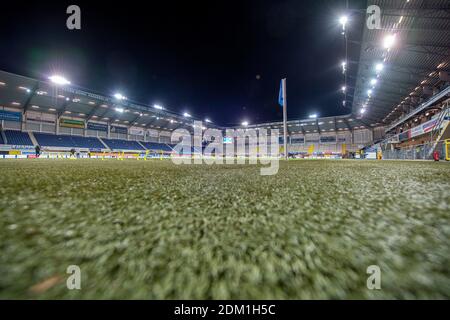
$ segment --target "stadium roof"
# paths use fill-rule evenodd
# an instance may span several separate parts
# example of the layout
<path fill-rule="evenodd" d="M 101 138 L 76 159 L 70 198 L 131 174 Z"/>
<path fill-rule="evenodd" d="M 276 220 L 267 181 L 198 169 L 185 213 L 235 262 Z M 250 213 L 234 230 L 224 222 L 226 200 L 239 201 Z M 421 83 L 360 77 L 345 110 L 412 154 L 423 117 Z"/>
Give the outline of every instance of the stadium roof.
<path fill-rule="evenodd" d="M 287 122 L 289 134 L 309 134 L 316 133 L 320 134 L 337 132 L 341 131 L 357 129 L 368 129 L 375 126 L 375 124 L 369 124 L 364 121 L 364 119 L 358 119 L 349 114 L 348 115 L 344 115 L 332 117 L 327 117 L 312 119 L 308 119 L 290 120 Z M 245 127 L 250 128 L 283 129 L 283 122 L 269 122 L 267 123 L 250 124 Z M 234 127 L 236 128 L 241 128 L 242 127 Z"/>
<path fill-rule="evenodd" d="M 11 108 L 16 108 L 20 111 L 31 110 L 64 116 L 81 118 L 87 121 L 102 121 L 127 126 L 138 126 L 152 129 L 165 130 L 173 130 L 179 128 L 192 129 L 194 117 L 188 117 L 166 109 L 161 110 L 154 107 L 134 102 L 128 99 L 119 100 L 115 97 L 95 93 L 73 85 L 58 86 L 48 81 L 43 81 L 9 73 L 4 71 L 0 71 L 0 106 Z M 215 127 L 212 123 L 204 124 L 210 127 Z"/>
<path fill-rule="evenodd" d="M 353 91 L 352 114 L 361 115 L 361 109 L 365 110 L 363 118 L 371 122 L 381 122 L 388 124 L 397 119 L 404 113 L 409 111 L 417 106 L 433 94 L 433 88 L 440 88 L 445 83 L 442 79 L 443 73 L 450 71 L 450 2 L 445 0 L 417 0 L 413 1 L 399 0 L 369 0 L 368 5 L 378 5 L 381 10 L 381 29 L 372 30 L 364 26 L 364 32 L 361 44 L 360 59 L 358 65 L 358 72 Z"/>
<path fill-rule="evenodd" d="M 113 96 L 104 95 L 92 92 L 73 85 L 57 86 L 49 81 L 43 81 L 9 73 L 4 71 L 0 71 L 0 107 L 16 108 L 20 111 L 32 110 L 64 116 L 80 118 L 90 121 L 99 121 L 128 126 L 138 126 L 151 129 L 171 131 L 178 128 L 192 129 L 194 120 L 201 120 L 194 117 L 188 117 L 166 109 L 162 110 L 146 105 L 127 100 L 120 100 Z M 350 115 L 343 116 L 309 119 L 292 120 L 288 121 L 288 132 L 293 133 L 320 133 L 363 128 L 375 125 L 356 119 Z M 271 122 L 251 125 L 247 128 L 259 128 L 282 129 L 282 122 Z M 202 122 L 204 126 L 225 129 L 215 124 Z"/>

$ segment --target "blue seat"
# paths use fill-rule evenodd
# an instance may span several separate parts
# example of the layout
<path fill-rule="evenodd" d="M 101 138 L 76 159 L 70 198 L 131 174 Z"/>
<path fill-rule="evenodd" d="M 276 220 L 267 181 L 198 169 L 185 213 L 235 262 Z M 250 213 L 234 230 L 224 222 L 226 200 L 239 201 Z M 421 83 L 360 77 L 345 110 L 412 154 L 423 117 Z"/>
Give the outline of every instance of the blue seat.
<path fill-rule="evenodd" d="M 85 137 L 75 136 L 71 136 L 71 138 L 76 147 L 84 148 L 97 149 L 103 149 L 105 148 L 98 138 L 94 137 Z"/>
<path fill-rule="evenodd" d="M 18 145 L 29 146 L 33 146 L 33 144 L 27 132 L 23 132 L 14 130 L 5 130 L 4 132 L 6 137 L 7 143 L 10 145 Z"/>
<path fill-rule="evenodd" d="M 98 138 L 92 137 L 73 136 L 65 135 L 58 135 L 43 133 L 33 133 L 39 145 L 43 146 L 54 147 L 63 147 L 78 148 L 99 149 L 103 149 L 105 148 Z"/>
<path fill-rule="evenodd" d="M 145 150 L 138 142 L 118 139 L 112 139 L 103 138 L 101 139 L 107 144 L 110 149 L 117 150 Z"/>
<path fill-rule="evenodd" d="M 171 152 L 173 151 L 171 147 L 168 145 L 163 143 L 151 142 L 141 142 L 144 146 L 146 149 L 154 151 L 160 151 Z"/>

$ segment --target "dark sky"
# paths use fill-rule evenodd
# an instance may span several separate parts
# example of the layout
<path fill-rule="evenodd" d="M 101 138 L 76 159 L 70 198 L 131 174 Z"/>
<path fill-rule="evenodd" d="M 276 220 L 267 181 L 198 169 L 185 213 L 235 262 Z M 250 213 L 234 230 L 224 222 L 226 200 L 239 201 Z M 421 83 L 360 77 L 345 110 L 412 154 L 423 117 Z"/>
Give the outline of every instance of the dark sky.
<path fill-rule="evenodd" d="M 342 95 L 339 90 L 343 82 L 340 64 L 344 57 L 344 45 L 337 20 L 345 8 L 345 0 L 237 1 L 228 0 L 190 1 L 92 1 L 48 2 L 41 1 L 3 1 L 0 7 L 0 69 L 42 79 L 54 72 L 64 73 L 74 84 L 109 95 L 119 90 L 132 100 L 149 104 L 158 103 L 174 111 L 181 112 L 188 111 L 199 118 L 208 117 L 220 125 L 236 124 L 247 118 L 251 123 L 282 119 L 282 114 L 277 102 L 280 78 L 287 77 L 288 87 L 288 113 L 290 119 L 304 117 L 314 111 L 323 116 L 350 113 L 341 105 Z M 66 29 L 66 7 L 71 4 L 80 5 L 82 13 L 82 28 L 79 32 Z M 349 37 L 360 41 L 361 22 L 354 15 Z M 352 46 L 350 59 L 357 60 L 360 47 Z M 360 1 L 351 1 L 350 8 L 362 7 Z"/>

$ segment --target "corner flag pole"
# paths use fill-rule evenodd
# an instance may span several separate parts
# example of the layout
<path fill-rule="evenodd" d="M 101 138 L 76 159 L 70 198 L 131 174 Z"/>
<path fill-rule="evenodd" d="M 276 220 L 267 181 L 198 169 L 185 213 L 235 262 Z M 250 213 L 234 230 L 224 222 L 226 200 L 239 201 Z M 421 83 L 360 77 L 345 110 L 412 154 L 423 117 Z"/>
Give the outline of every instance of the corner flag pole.
<path fill-rule="evenodd" d="M 283 118 L 284 138 L 284 147 L 285 159 L 288 160 L 287 135 L 287 107 L 286 88 L 286 78 L 285 78 L 283 79 L 282 80 L 282 86 L 283 106 Z"/>

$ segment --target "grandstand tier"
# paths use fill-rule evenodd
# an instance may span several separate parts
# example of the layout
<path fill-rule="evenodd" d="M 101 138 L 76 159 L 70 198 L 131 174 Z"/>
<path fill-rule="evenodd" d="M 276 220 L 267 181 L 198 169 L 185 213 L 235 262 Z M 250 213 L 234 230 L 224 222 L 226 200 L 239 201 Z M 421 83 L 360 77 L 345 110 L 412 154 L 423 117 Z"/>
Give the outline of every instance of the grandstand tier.
<path fill-rule="evenodd" d="M 146 150 L 136 141 L 131 141 L 116 139 L 110 139 L 102 138 L 103 141 L 110 149 L 115 150 Z"/>
<path fill-rule="evenodd" d="M 90 137 L 73 136 L 63 135 L 58 135 L 43 133 L 36 133 L 35 131 L 34 135 L 39 145 L 47 147 L 68 147 L 77 148 L 100 149 L 104 149 L 105 147 L 98 138 Z"/>
<path fill-rule="evenodd" d="M 5 130 L 4 132 L 7 141 L 6 141 L 8 145 L 33 146 L 33 143 L 28 133 L 14 130 Z"/>
<path fill-rule="evenodd" d="M 151 142 L 141 142 L 142 145 L 147 149 L 153 151 L 158 151 L 171 152 L 173 151 L 171 147 L 168 145 L 163 143 Z"/>

